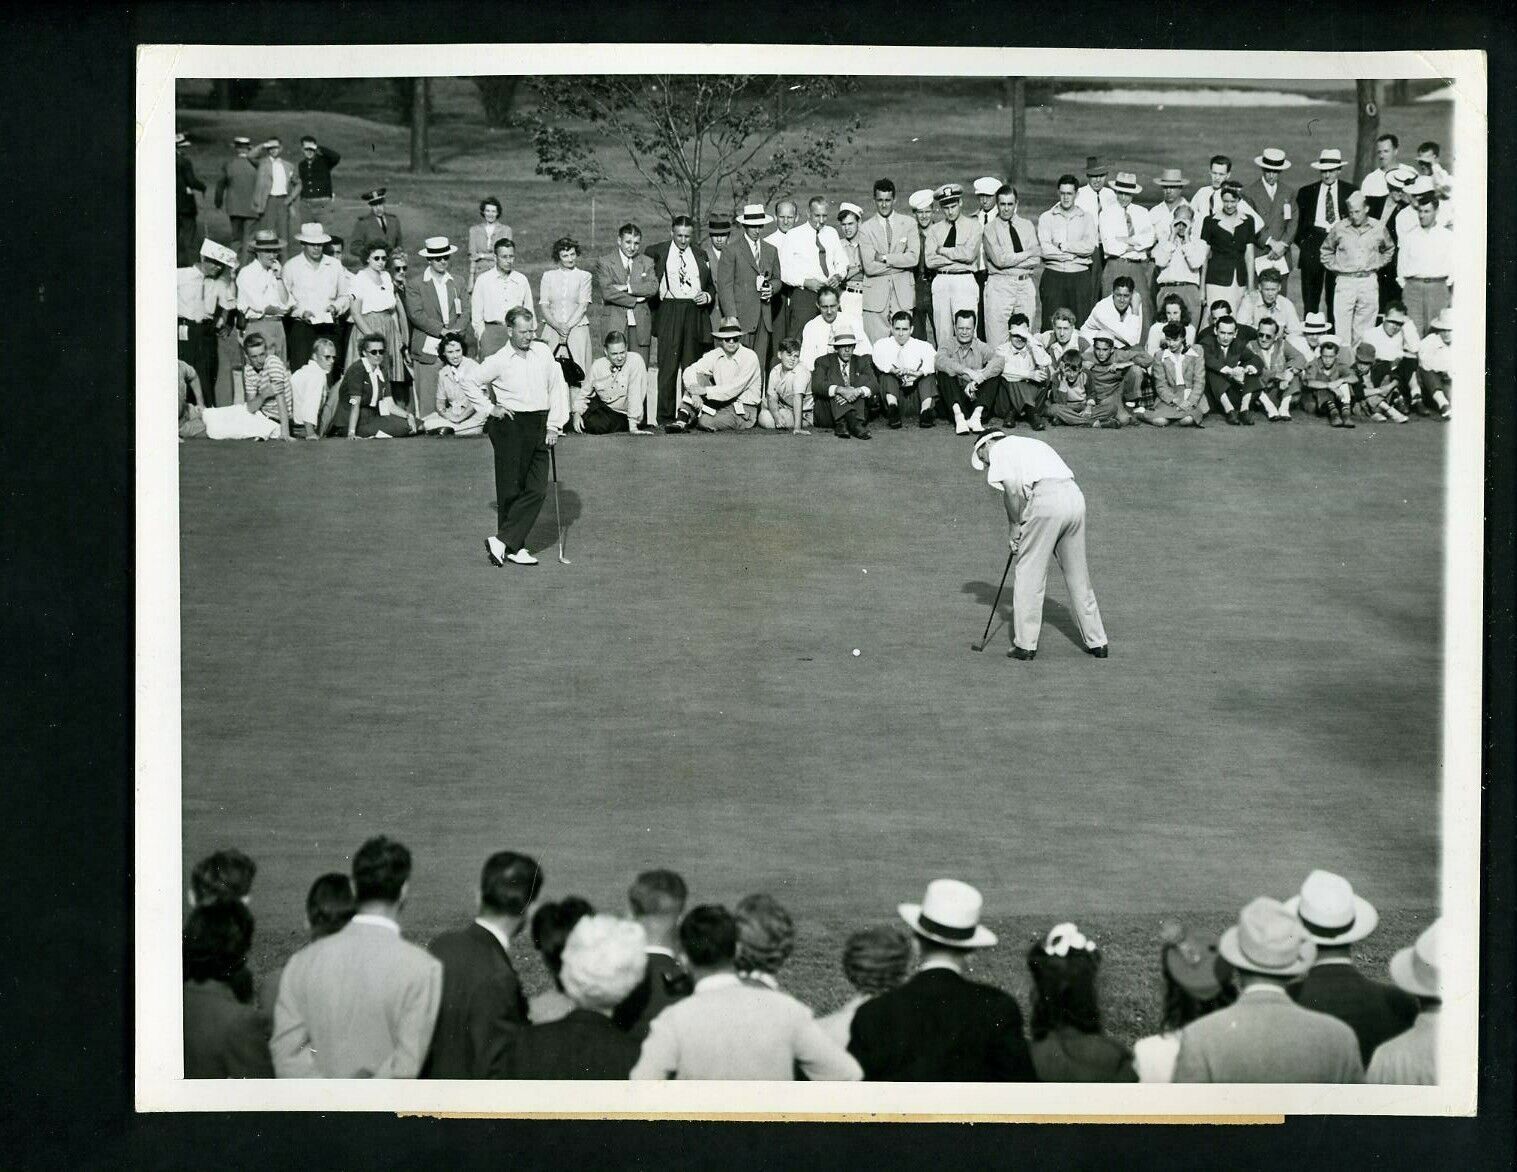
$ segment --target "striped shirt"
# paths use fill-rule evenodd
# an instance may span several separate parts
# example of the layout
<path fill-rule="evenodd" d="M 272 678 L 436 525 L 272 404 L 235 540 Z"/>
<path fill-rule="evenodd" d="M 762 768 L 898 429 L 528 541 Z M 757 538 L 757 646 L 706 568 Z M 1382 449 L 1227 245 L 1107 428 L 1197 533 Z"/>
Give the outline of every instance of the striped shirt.
<path fill-rule="evenodd" d="M 261 371 L 250 362 L 243 367 L 243 374 L 246 397 L 252 399 L 272 390 L 278 393 L 278 399 L 283 399 L 286 417 L 293 418 L 293 399 L 288 369 L 284 361 L 278 354 L 266 352 Z M 260 407 L 263 414 L 277 421 L 280 417 L 278 402 L 276 398 L 271 398 Z"/>

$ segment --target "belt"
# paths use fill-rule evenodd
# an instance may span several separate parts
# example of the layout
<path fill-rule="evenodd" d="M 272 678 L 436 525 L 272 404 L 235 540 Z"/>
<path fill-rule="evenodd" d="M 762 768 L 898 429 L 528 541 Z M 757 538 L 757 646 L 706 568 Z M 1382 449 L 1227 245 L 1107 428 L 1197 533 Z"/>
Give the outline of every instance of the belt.
<path fill-rule="evenodd" d="M 1162 288 L 1169 287 L 1179 287 L 1200 288 L 1197 282 L 1166 281 L 1158 282 L 1158 287 Z"/>
<path fill-rule="evenodd" d="M 1415 276 L 1411 277 L 1402 278 L 1403 282 L 1430 282 L 1447 283 L 1448 277 L 1428 277 Z"/>
<path fill-rule="evenodd" d="M 1339 278 L 1365 278 L 1377 276 L 1377 270 L 1363 270 L 1365 271 L 1343 272 L 1335 274 Z"/>
<path fill-rule="evenodd" d="M 212 324 L 212 319 L 190 319 L 181 316 L 177 319 L 179 324 L 196 325 L 207 325 Z"/>

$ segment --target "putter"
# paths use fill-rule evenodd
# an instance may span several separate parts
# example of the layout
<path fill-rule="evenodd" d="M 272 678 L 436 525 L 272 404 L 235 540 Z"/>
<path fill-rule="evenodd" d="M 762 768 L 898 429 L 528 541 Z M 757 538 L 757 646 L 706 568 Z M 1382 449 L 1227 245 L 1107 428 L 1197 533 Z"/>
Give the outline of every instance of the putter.
<path fill-rule="evenodd" d="M 564 551 L 564 534 L 561 517 L 559 486 L 556 465 L 556 445 L 549 448 L 550 456 L 550 465 L 555 513 L 555 521 L 558 539 L 557 544 L 557 555 L 559 563 L 567 565 L 572 564 L 566 557 Z"/>
<path fill-rule="evenodd" d="M 991 627 L 998 609 L 999 601 L 1015 556 L 1016 550 L 1010 550 L 1007 561 L 987 622 L 985 631 L 981 639 L 972 643 L 972 649 L 977 652 L 982 652 L 988 641 L 990 635 Z"/>

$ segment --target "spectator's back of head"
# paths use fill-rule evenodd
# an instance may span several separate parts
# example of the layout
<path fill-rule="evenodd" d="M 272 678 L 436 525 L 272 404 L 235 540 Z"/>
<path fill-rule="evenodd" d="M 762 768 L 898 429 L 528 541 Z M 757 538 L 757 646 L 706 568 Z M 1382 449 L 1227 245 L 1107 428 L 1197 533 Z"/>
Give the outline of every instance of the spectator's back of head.
<path fill-rule="evenodd" d="M 182 934 L 184 980 L 198 982 L 220 981 L 229 985 L 240 1000 L 251 1001 L 253 993 L 253 980 L 246 966 L 246 958 L 252 944 L 254 920 L 246 906 L 235 900 L 202 904 L 193 909 L 187 919 Z"/>
<path fill-rule="evenodd" d="M 677 918 L 683 913 L 688 895 L 686 883 L 680 875 L 670 870 L 656 869 L 639 873 L 628 891 L 628 903 L 633 916 L 667 916 Z"/>
<path fill-rule="evenodd" d="M 1044 940 L 1033 943 L 1028 955 L 1028 965 L 1034 984 L 1031 1030 L 1034 1039 L 1038 1039 L 1061 1027 L 1068 1026 L 1085 1033 L 1099 1033 L 1101 1028 L 1095 977 L 1100 967 L 1100 954 L 1094 942 L 1083 935 L 1074 924 L 1058 924 Z"/>
<path fill-rule="evenodd" d="M 240 850 L 230 848 L 217 851 L 198 862 L 191 871 L 191 901 L 196 906 L 222 901 L 248 901 L 257 870 L 255 862 Z"/>
<path fill-rule="evenodd" d="M 761 893 L 747 896 L 737 904 L 735 911 L 738 934 L 736 961 L 739 970 L 745 972 L 777 973 L 792 953 L 795 941 L 795 926 L 792 918 L 786 909 L 770 895 Z"/>
<path fill-rule="evenodd" d="M 323 874 L 313 883 L 306 898 L 306 917 L 313 940 L 339 932 L 349 922 L 356 911 L 356 901 L 352 882 L 346 874 L 334 872 Z"/>
<path fill-rule="evenodd" d="M 412 861 L 410 852 L 403 844 L 382 835 L 366 841 L 353 858 L 352 873 L 356 900 L 360 906 L 367 903 L 398 904 L 402 899 L 411 873 Z"/>
<path fill-rule="evenodd" d="M 905 980 L 911 962 L 913 947 L 910 936 L 896 925 L 880 925 L 853 932 L 846 941 L 842 958 L 842 968 L 847 979 L 862 994 L 874 996 L 897 987 Z"/>
<path fill-rule="evenodd" d="M 569 934 L 562 951 L 560 965 L 560 983 L 567 995 L 580 1007 L 601 1012 L 609 1012 L 624 1001 L 643 979 L 647 965 L 645 932 L 636 922 L 612 916 L 589 914 L 579 919 Z"/>
<path fill-rule="evenodd" d="M 737 923 L 731 912 L 721 905 L 698 905 L 685 915 L 680 924 L 679 939 L 681 948 L 692 965 L 704 969 L 731 968 L 735 961 L 738 933 Z"/>
<path fill-rule="evenodd" d="M 533 944 L 542 956 L 544 963 L 557 982 L 559 977 L 563 950 L 570 934 L 577 923 L 585 916 L 594 913 L 591 904 L 582 897 L 570 895 L 561 900 L 544 904 L 537 909 L 532 918 L 530 931 Z"/>
<path fill-rule="evenodd" d="M 537 899 L 541 891 L 544 877 L 542 869 L 532 857 L 512 851 L 500 851 L 487 858 L 481 873 L 479 897 L 481 909 L 484 914 L 520 919 Z"/>

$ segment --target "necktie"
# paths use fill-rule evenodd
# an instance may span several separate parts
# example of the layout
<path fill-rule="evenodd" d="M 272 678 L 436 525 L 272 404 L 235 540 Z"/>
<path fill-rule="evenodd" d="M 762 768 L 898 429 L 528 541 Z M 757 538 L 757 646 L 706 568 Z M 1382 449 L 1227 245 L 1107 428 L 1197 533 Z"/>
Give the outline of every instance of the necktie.
<path fill-rule="evenodd" d="M 1019 253 L 1023 251 L 1023 246 L 1019 235 L 1013 221 L 1008 220 L 1007 225 L 1011 240 L 1013 244 L 1014 251 Z"/>
<path fill-rule="evenodd" d="M 1134 226 L 1129 207 L 1124 208 L 1124 216 L 1127 233 L 1130 242 L 1132 236 L 1134 231 Z"/>
<path fill-rule="evenodd" d="M 680 263 L 679 268 L 679 279 L 682 286 L 688 285 L 688 270 L 686 258 L 686 254 L 684 250 L 678 250 Z"/>
<path fill-rule="evenodd" d="M 893 234 L 891 220 L 885 217 L 884 221 L 887 239 L 887 253 L 893 245 Z"/>
<path fill-rule="evenodd" d="M 849 363 L 844 362 L 840 362 L 840 369 L 841 385 L 847 387 L 851 387 Z"/>
<path fill-rule="evenodd" d="M 925 245 L 925 231 L 919 227 L 919 260 L 917 266 L 917 271 L 918 275 L 925 276 L 928 270 L 925 261 L 926 250 Z"/>
<path fill-rule="evenodd" d="M 818 255 L 821 272 L 824 278 L 829 277 L 830 273 L 825 247 L 819 231 L 816 238 Z"/>
<path fill-rule="evenodd" d="M 947 233 L 944 238 L 942 247 L 947 248 L 953 248 L 956 244 L 956 234 L 957 220 L 949 221 Z"/>
<path fill-rule="evenodd" d="M 1335 191 L 1335 184 L 1328 186 L 1326 190 L 1325 213 L 1325 219 L 1329 225 L 1335 222 L 1338 217 L 1336 208 Z"/>
<path fill-rule="evenodd" d="M 378 221 L 382 235 L 385 231 L 385 216 L 381 214 L 376 217 Z"/>

